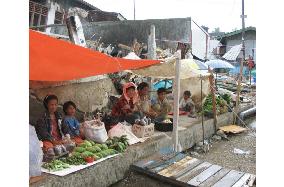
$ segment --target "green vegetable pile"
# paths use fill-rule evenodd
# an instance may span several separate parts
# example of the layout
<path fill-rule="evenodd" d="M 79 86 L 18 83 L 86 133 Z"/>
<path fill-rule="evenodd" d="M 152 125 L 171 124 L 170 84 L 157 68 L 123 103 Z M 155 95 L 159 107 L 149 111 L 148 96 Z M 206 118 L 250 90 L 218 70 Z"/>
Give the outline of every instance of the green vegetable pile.
<path fill-rule="evenodd" d="M 116 154 L 119 152 L 107 146 L 107 144 L 98 144 L 92 141 L 89 141 L 85 140 L 84 142 L 74 149 L 73 155 L 78 156 L 83 158 L 83 159 L 87 157 L 94 157 L 96 161 L 97 160 L 106 157 L 110 155 Z"/>
<path fill-rule="evenodd" d="M 216 108 L 217 114 L 222 114 L 228 112 L 228 108 L 227 105 L 230 105 L 231 101 L 231 99 L 230 95 L 226 94 L 225 94 L 221 96 L 216 96 Z M 212 94 L 209 94 L 206 98 L 205 103 L 204 101 L 203 107 L 204 115 L 209 117 L 213 115 L 213 99 Z"/>
<path fill-rule="evenodd" d="M 230 95 L 228 94 L 224 94 L 220 96 L 226 101 L 228 105 L 231 105 L 232 99 Z"/>
<path fill-rule="evenodd" d="M 87 164 L 83 157 L 79 155 L 75 155 L 77 154 L 73 155 L 69 157 L 64 158 L 60 158 L 59 160 L 70 165 L 85 165 Z"/>
<path fill-rule="evenodd" d="M 50 171 L 59 171 L 70 167 L 70 165 L 60 160 L 54 160 L 49 163 L 45 163 L 41 166 L 44 168 L 49 170 Z"/>
<path fill-rule="evenodd" d="M 120 137 L 113 137 L 113 138 L 106 141 L 106 144 L 110 147 L 108 148 L 114 149 L 119 152 L 120 152 L 120 153 L 125 151 L 125 150 L 129 144 L 128 143 L 128 137 L 127 139 L 126 135 L 124 135 Z"/>
<path fill-rule="evenodd" d="M 70 165 L 84 165 L 88 163 L 84 159 L 88 157 L 92 157 L 96 160 L 98 160 L 105 157 L 123 152 L 124 152 L 128 145 L 128 140 L 125 135 L 121 137 L 115 137 L 111 139 L 107 140 L 105 144 L 98 144 L 95 142 L 86 140 L 75 148 L 70 157 L 66 157 L 57 159 L 49 163 L 45 163 L 42 167 L 47 169 L 50 171 L 59 171 L 70 167 Z"/>

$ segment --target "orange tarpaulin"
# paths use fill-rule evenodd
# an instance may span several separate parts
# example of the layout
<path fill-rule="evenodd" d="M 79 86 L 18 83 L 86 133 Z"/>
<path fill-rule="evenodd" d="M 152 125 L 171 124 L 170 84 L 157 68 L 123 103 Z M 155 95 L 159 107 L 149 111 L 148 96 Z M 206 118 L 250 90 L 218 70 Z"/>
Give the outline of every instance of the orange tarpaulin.
<path fill-rule="evenodd" d="M 49 81 L 62 81 L 78 79 L 98 75 L 117 72 L 123 70 L 138 69 L 160 63 L 160 60 L 133 60 L 111 57 L 97 51 L 94 51 L 90 49 L 81 47 L 71 43 L 57 39 L 48 36 L 32 30 L 30 30 L 29 33 L 29 76 L 29 80 Z"/>

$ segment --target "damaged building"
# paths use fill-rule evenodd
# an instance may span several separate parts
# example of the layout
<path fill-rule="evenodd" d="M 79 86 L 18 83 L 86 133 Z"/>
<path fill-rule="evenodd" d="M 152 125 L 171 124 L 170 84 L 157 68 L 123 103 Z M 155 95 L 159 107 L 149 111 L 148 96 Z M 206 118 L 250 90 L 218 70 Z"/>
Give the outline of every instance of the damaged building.
<path fill-rule="evenodd" d="M 135 52 L 137 56 L 145 58 L 153 58 L 153 56 L 149 56 L 152 50 L 155 58 L 170 56 L 180 47 L 186 46 L 188 50 L 187 54 L 183 54 L 184 58 L 193 57 L 202 60 L 207 59 L 208 51 L 209 34 L 195 22 L 190 18 L 159 19 L 147 20 L 126 20 L 121 14 L 112 12 L 105 12 L 96 7 L 81 0 L 68 1 L 66 0 L 39 0 L 37 1 L 30 1 L 30 28 L 34 29 L 49 35 L 55 35 L 70 40 L 70 34 L 64 20 L 68 15 L 70 8 L 75 8 L 82 12 L 78 13 L 83 30 L 84 38 L 86 39 L 87 47 L 96 50 L 110 54 L 116 50 L 116 54 L 111 56 L 118 55 L 119 51 L 124 51 L 123 57 L 130 52 Z M 86 112 L 90 112 L 107 106 L 110 96 L 118 94 L 111 78 L 107 75 L 101 75 L 78 80 L 59 82 L 48 82 L 30 81 L 30 123 L 35 123 L 36 118 L 44 109 L 42 105 L 42 101 L 46 94 L 52 93 L 57 95 L 61 106 L 66 100 L 72 100 L 77 104 L 79 111 Z M 192 95 L 198 97 L 200 93 L 199 88 L 193 80 L 183 80 L 180 84 L 185 86 L 181 90 L 189 89 L 193 90 Z M 42 25 L 54 25 L 51 27 L 37 27 Z M 209 89 L 204 89 L 205 95 L 209 92 Z M 155 42 L 155 48 L 149 47 Z"/>

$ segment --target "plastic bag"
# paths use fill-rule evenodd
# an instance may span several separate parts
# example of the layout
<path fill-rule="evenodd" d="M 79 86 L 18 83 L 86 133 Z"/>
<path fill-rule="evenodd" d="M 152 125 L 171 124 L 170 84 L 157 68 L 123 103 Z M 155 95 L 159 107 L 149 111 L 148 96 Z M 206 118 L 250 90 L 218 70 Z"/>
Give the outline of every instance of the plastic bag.
<path fill-rule="evenodd" d="M 116 136 L 116 137 L 120 137 L 124 135 L 128 138 L 128 141 L 129 145 L 130 145 L 140 142 L 140 141 L 133 133 L 131 129 L 132 129 L 132 126 L 128 126 L 121 124 L 123 123 L 119 123 L 111 129 L 109 130 L 108 134 L 110 138 L 112 138 Z"/>
<path fill-rule="evenodd" d="M 40 148 L 40 143 L 37 136 L 35 129 L 33 126 L 29 125 L 29 177 L 40 176 L 41 174 L 41 166 L 43 157 L 43 153 L 41 147 Z"/>
<path fill-rule="evenodd" d="M 98 143 L 103 143 L 108 139 L 108 135 L 106 130 L 105 127 L 104 123 L 98 120 L 93 120 L 91 121 L 87 121 L 85 122 L 84 133 L 86 139 L 89 140 L 94 141 Z"/>

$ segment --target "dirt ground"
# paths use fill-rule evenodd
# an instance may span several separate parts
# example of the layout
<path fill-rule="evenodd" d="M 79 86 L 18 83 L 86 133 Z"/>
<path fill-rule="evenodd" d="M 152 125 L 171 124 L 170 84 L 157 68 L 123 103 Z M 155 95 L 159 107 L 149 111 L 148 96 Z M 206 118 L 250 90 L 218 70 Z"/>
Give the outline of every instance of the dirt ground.
<path fill-rule="evenodd" d="M 225 167 L 231 169 L 237 170 L 253 174 L 256 174 L 256 151 L 255 122 L 255 118 L 249 119 L 250 125 L 255 131 L 249 131 L 245 133 L 242 133 L 238 135 L 229 135 L 229 141 L 223 140 L 218 141 L 213 143 L 208 153 L 201 154 L 198 156 L 196 158 Z M 236 148 L 244 151 L 248 151 L 251 153 L 247 154 L 238 154 L 234 153 L 234 148 Z"/>
<path fill-rule="evenodd" d="M 195 157 L 202 160 L 206 160 L 208 162 L 222 166 L 226 168 L 232 169 L 253 174 L 256 174 L 256 138 L 255 134 L 256 130 L 256 121 L 254 117 L 244 121 L 254 130 L 236 135 L 232 135 L 228 136 L 229 141 L 223 140 L 218 140 L 214 141 L 208 153 L 202 153 Z M 128 176 L 123 180 L 111 186 L 114 187 L 169 187 L 173 185 L 163 183 L 150 177 L 136 173 L 137 172 L 130 172 Z M 251 152 L 247 155 L 243 155 L 234 153 L 234 148 L 242 150 Z"/>

